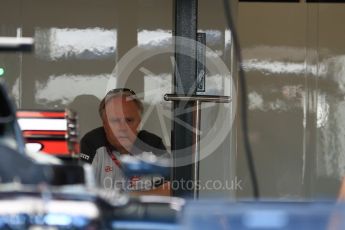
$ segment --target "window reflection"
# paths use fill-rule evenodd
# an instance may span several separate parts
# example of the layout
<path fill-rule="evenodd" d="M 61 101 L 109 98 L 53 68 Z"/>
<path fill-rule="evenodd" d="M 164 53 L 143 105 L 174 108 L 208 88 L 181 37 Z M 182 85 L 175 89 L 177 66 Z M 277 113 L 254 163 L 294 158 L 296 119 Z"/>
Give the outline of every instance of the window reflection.
<path fill-rule="evenodd" d="M 326 96 L 323 92 L 322 94 L 318 94 L 317 101 L 317 128 L 323 127 L 326 125 L 327 125 L 329 115 L 329 111 L 330 107 L 326 99 Z"/>
<path fill-rule="evenodd" d="M 36 43 L 35 52 L 38 57 L 54 61 L 61 59 L 67 59 L 71 58 L 80 59 L 93 59 L 108 58 L 115 55 L 117 40 L 117 29 L 110 30 L 96 27 L 97 28 L 88 28 L 84 29 L 74 28 L 54 28 L 44 29 L 38 28 L 35 32 L 35 39 Z"/>
<path fill-rule="evenodd" d="M 226 31 L 225 29 L 224 39 L 224 43 L 226 48 L 230 47 L 232 42 L 231 32 L 228 28 Z"/>
<path fill-rule="evenodd" d="M 138 32 L 138 45 L 141 47 L 149 48 L 161 46 L 171 45 L 172 43 L 172 31 L 170 30 L 166 30 L 159 29 L 151 31 L 149 30 L 142 30 Z"/>
<path fill-rule="evenodd" d="M 162 73 L 164 74 L 154 75 L 145 75 L 144 78 L 144 102 L 152 104 L 157 104 L 163 101 L 164 95 L 169 92 L 172 92 L 172 75 L 168 73 Z"/>
<path fill-rule="evenodd" d="M 43 105 L 48 105 L 52 103 L 56 105 L 66 105 L 70 103 L 79 95 L 87 94 L 94 95 L 101 100 L 105 93 L 106 87 L 111 76 L 111 74 L 105 73 L 104 74 L 94 75 L 75 75 L 67 74 L 56 76 L 49 76 L 48 80 L 44 82 L 36 81 L 35 86 L 36 93 L 35 96 L 36 103 Z"/>

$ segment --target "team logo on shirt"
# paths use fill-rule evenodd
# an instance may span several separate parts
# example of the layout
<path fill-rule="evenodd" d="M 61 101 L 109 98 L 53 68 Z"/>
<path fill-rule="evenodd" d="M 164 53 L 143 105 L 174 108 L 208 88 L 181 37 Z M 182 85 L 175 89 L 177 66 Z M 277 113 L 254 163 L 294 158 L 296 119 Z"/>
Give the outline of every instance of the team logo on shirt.
<path fill-rule="evenodd" d="M 89 156 L 85 154 L 81 153 L 80 154 L 80 158 L 82 158 L 86 160 L 89 160 Z"/>
<path fill-rule="evenodd" d="M 111 172 L 112 171 L 112 167 L 110 166 L 105 166 L 105 172 Z"/>

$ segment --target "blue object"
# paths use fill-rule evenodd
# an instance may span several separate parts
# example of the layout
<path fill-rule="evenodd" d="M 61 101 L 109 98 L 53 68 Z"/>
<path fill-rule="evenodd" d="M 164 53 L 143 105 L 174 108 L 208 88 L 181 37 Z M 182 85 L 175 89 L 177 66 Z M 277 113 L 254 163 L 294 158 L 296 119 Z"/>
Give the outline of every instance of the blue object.
<path fill-rule="evenodd" d="M 345 229 L 345 204 L 336 204 L 332 202 L 244 202 L 216 201 L 212 201 L 201 201 L 195 202 L 191 201 L 188 203 L 180 216 L 180 223 L 183 229 L 193 230 L 196 229 L 227 229 L 250 230 L 258 230 L 269 229 L 276 230 L 299 229 L 309 229 L 318 230 L 329 229 L 336 230 Z"/>
<path fill-rule="evenodd" d="M 132 156 L 125 156 L 120 159 L 123 172 L 128 177 L 138 175 L 159 175 L 165 177 L 170 175 L 170 169 L 169 165 L 165 162 L 163 162 L 167 164 L 163 164 L 158 161 L 157 162 L 153 161 L 146 160 L 138 157 Z"/>

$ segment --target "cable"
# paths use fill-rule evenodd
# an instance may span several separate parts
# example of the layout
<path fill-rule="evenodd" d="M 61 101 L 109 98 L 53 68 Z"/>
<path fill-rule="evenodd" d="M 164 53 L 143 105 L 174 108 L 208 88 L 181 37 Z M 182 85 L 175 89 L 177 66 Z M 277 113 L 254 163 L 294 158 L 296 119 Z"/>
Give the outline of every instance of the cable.
<path fill-rule="evenodd" d="M 242 64 L 242 58 L 239 41 L 238 40 L 236 29 L 233 22 L 228 0 L 223 0 L 225 17 L 226 21 L 231 32 L 233 36 L 232 41 L 233 39 L 234 48 L 238 63 L 239 63 L 239 78 L 240 98 L 242 101 L 241 111 L 242 115 L 241 124 L 243 131 L 243 137 L 245 152 L 247 160 L 250 175 L 252 184 L 254 198 L 257 199 L 259 198 L 259 190 L 253 158 L 251 147 L 249 142 L 248 131 L 247 99 L 247 92 L 246 81 L 244 72 Z"/>

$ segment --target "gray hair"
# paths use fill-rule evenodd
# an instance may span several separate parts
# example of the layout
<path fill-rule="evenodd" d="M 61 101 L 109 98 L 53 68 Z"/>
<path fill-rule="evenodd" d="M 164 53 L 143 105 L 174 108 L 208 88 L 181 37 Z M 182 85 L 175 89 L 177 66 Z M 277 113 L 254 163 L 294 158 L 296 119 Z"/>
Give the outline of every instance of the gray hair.
<path fill-rule="evenodd" d="M 123 97 L 129 98 L 129 100 L 133 100 L 137 106 L 140 112 L 140 114 L 142 114 L 144 109 L 143 104 L 139 98 L 136 95 L 134 91 L 126 88 L 122 88 L 118 89 L 114 89 L 109 91 L 104 98 L 100 102 L 98 111 L 101 118 L 102 118 L 107 102 L 109 102 L 110 99 L 122 96 Z"/>

